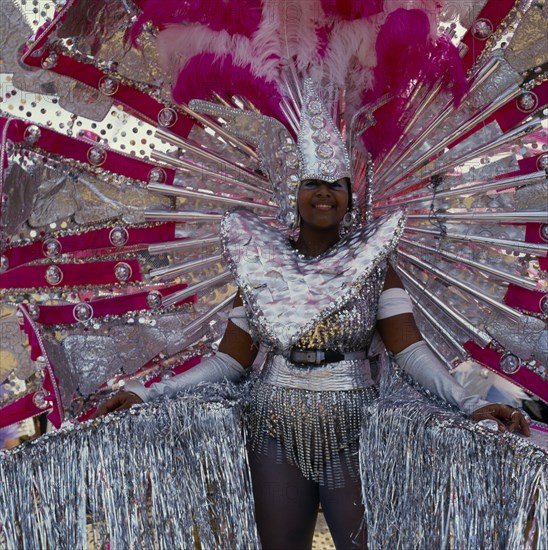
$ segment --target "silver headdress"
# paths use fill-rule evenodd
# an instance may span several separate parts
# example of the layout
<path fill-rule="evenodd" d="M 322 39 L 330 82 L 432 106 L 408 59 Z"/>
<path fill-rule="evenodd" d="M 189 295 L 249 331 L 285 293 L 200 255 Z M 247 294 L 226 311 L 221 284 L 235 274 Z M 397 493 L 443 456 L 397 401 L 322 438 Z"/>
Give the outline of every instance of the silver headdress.
<path fill-rule="evenodd" d="M 315 179 L 332 182 L 345 177 L 351 178 L 351 169 L 349 155 L 341 134 L 327 110 L 314 84 L 311 79 L 306 79 L 304 83 L 304 99 L 301 114 L 297 145 L 300 163 L 299 172 L 300 180 Z"/>

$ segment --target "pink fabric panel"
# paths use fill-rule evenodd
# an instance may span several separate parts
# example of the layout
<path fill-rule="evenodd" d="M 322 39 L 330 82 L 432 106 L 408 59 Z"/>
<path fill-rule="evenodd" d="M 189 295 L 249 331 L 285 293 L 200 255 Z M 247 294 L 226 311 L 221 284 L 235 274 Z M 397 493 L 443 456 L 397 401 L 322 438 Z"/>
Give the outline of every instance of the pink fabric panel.
<path fill-rule="evenodd" d="M 115 266 L 121 262 L 115 261 L 113 262 L 98 262 L 78 264 L 58 264 L 64 276 L 58 285 L 52 285 L 47 282 L 45 276 L 48 265 L 30 266 L 17 268 L 0 275 L 0 288 L 26 288 L 56 286 L 109 285 L 119 283 L 114 274 Z M 124 262 L 131 267 L 131 274 L 126 283 L 142 280 L 141 268 L 138 260 L 128 260 Z"/>
<path fill-rule="evenodd" d="M 513 284 L 509 284 L 508 289 L 505 296 L 504 301 L 509 306 L 535 313 L 543 313 L 541 306 L 541 301 L 548 299 L 543 297 L 548 296 L 545 292 L 529 290 Z"/>

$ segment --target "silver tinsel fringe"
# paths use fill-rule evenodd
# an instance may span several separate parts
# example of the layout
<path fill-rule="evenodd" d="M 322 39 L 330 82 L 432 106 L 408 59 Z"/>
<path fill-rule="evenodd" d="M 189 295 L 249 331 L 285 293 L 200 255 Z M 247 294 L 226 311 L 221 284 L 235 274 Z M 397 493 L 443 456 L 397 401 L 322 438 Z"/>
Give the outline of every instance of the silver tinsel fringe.
<path fill-rule="evenodd" d="M 76 426 L 69 426 L 8 452 L 0 453 L 0 549 L 35 549 L 74 550 L 92 548 L 117 550 L 136 549 L 178 549 L 259 548 L 239 401 L 221 398 L 211 399 L 189 394 L 175 400 L 145 405 Z"/>
<path fill-rule="evenodd" d="M 413 389 L 403 385 L 399 390 L 380 400 L 378 404 L 370 409 L 362 430 L 360 463 L 368 528 L 369 550 L 448 549 L 457 550 L 490 550 L 548 549 L 548 505 L 546 468 L 548 461 L 547 436 L 534 431 L 530 439 L 508 433 L 501 434 L 437 406 Z"/>

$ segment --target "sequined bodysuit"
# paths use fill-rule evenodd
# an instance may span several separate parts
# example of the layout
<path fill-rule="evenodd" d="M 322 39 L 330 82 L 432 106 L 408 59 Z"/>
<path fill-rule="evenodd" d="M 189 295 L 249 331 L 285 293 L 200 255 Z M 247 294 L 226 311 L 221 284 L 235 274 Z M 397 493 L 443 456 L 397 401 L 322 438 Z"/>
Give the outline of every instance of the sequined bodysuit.
<path fill-rule="evenodd" d="M 237 210 L 224 217 L 221 230 L 224 256 L 240 288 L 253 338 L 269 349 L 262 371 L 251 392 L 249 424 L 251 447 L 260 451 L 266 448 L 270 437 L 277 439 L 289 461 L 296 464 L 307 478 L 336 486 L 342 481 L 342 463 L 354 463 L 363 408 L 376 399 L 378 392 L 371 377 L 368 360 L 360 358 L 318 365 L 292 362 L 290 350 L 326 350 L 347 353 L 367 350 L 374 334 L 378 301 L 386 273 L 387 258 L 394 249 L 403 225 L 402 215 L 398 215 L 373 224 L 343 239 L 323 255 L 309 259 L 295 252 L 283 234 L 246 210 Z"/>

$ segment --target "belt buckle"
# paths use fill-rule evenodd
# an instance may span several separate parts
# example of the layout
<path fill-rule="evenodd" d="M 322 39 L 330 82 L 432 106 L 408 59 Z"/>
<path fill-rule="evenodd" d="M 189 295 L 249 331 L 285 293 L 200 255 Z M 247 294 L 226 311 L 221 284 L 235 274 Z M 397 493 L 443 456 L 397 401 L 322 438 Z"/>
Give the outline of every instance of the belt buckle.
<path fill-rule="evenodd" d="M 306 357 L 306 361 L 307 363 L 311 363 L 319 365 L 320 364 L 324 361 L 325 357 L 325 353 L 323 351 L 319 350 L 315 350 L 311 351 L 306 351 L 305 353 Z"/>

